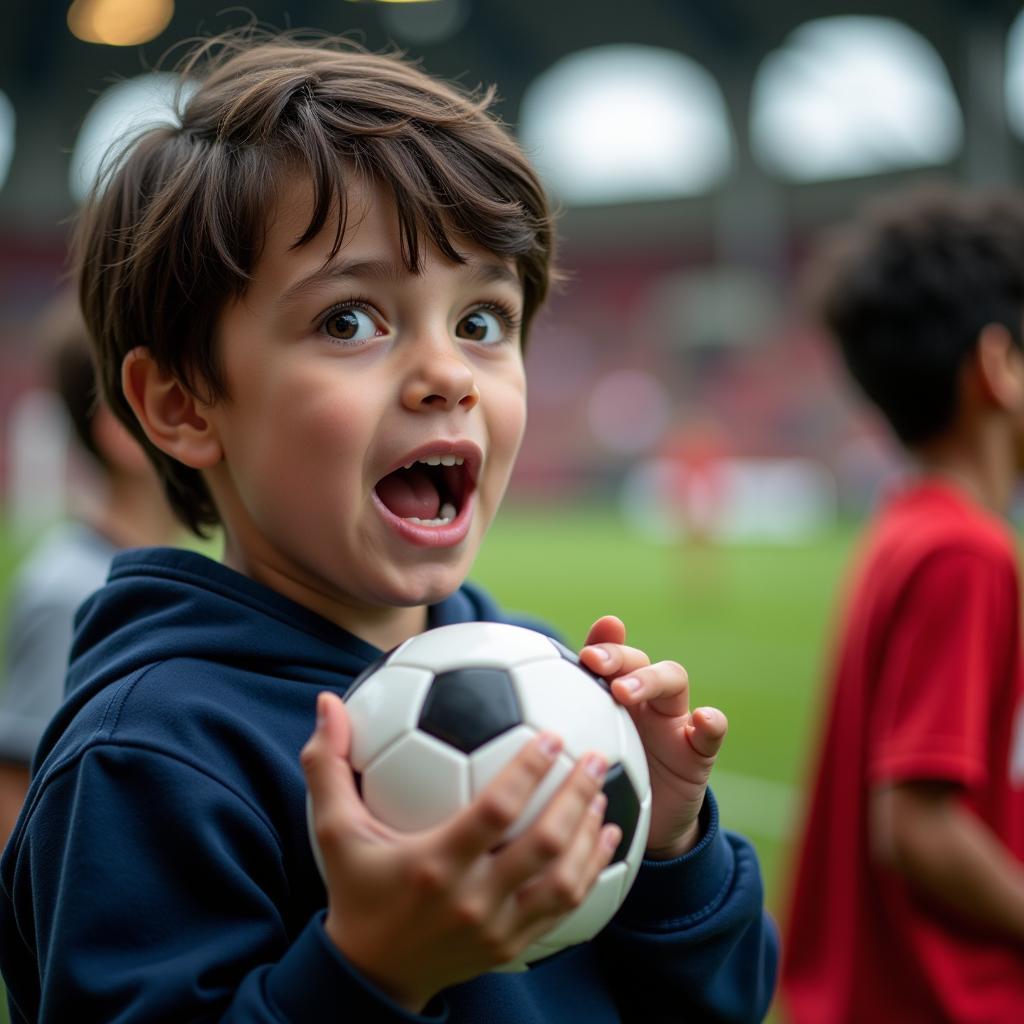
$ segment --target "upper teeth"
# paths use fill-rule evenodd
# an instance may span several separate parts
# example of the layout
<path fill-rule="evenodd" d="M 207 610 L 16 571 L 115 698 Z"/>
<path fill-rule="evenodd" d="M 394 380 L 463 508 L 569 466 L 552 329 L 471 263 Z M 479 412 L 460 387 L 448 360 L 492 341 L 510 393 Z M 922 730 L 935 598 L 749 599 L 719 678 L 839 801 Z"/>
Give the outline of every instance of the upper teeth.
<path fill-rule="evenodd" d="M 431 466 L 443 465 L 444 466 L 451 466 L 462 465 L 464 462 L 464 458 L 456 455 L 432 455 L 415 460 L 406 464 L 403 469 L 409 469 L 417 463 L 425 464 Z"/>

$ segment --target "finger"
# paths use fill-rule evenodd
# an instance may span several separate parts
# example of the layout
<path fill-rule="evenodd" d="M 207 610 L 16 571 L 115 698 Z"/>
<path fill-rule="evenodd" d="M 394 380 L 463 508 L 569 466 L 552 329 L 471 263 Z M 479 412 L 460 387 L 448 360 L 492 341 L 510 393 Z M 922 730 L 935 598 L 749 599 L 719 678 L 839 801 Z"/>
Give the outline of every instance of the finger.
<path fill-rule="evenodd" d="M 580 651 L 580 658 L 584 665 L 597 674 L 605 678 L 609 678 L 630 673 L 651 663 L 647 654 L 641 650 L 616 643 L 603 643 L 586 646 Z"/>
<path fill-rule="evenodd" d="M 314 810 L 313 816 L 317 837 L 321 844 L 339 829 L 368 815 L 359 796 L 348 757 L 351 745 L 351 731 L 348 716 L 342 700 L 335 694 L 326 691 L 319 694 L 317 700 L 317 723 L 313 733 L 301 751 L 300 758 Z"/>
<path fill-rule="evenodd" d="M 622 703 L 628 706 L 646 702 L 654 710 L 662 715 L 674 717 L 686 714 L 689 709 L 689 683 L 687 671 L 677 661 L 664 661 L 617 676 L 611 685 L 613 695 Z"/>
<path fill-rule="evenodd" d="M 587 634 L 586 645 L 605 643 L 616 644 L 624 644 L 626 637 L 626 629 L 624 623 L 617 616 L 607 615 L 598 619 L 591 627 Z"/>
<path fill-rule="evenodd" d="M 520 816 L 552 766 L 563 747 L 560 738 L 546 731 L 528 742 L 522 749 L 491 781 L 469 805 L 442 828 L 442 846 L 458 862 L 468 864 L 500 843 L 508 829 Z"/>
<path fill-rule="evenodd" d="M 686 737 L 691 746 L 700 756 L 711 759 L 716 757 L 722 746 L 728 727 L 727 717 L 719 710 L 712 707 L 701 707 L 693 711 L 690 722 L 686 728 Z"/>
<path fill-rule="evenodd" d="M 520 892 L 518 901 L 520 912 L 525 922 L 537 917 L 559 918 L 581 905 L 590 892 L 600 873 L 609 863 L 621 839 L 621 829 L 615 824 L 604 825 L 603 820 L 606 804 L 603 794 L 599 794 L 589 806 L 569 848 L 542 876 L 526 885 Z"/>
<path fill-rule="evenodd" d="M 583 757 L 532 824 L 497 855 L 495 862 L 497 883 L 506 891 L 511 891 L 546 868 L 569 848 L 595 797 L 599 795 L 607 769 L 607 760 L 599 753 L 590 753 Z"/>
<path fill-rule="evenodd" d="M 566 895 L 571 895 L 577 906 L 589 893 L 601 872 L 610 862 L 622 838 L 622 829 L 617 825 L 603 822 L 607 803 L 602 793 L 591 805 L 588 816 L 588 829 L 580 830 L 579 841 L 565 858 L 565 869 L 564 884 L 569 885 L 576 884 L 576 892 L 571 894 L 568 888 L 563 889 Z"/>

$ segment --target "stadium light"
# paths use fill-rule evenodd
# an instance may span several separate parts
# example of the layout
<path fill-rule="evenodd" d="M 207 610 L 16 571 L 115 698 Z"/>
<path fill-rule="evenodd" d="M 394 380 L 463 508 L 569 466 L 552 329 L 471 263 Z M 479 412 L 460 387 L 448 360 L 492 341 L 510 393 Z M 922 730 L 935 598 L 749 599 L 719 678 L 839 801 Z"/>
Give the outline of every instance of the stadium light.
<path fill-rule="evenodd" d="M 725 102 L 713 77 L 700 64 L 674 51 L 645 46 L 609 45 L 578 52 L 559 60 L 529 86 L 523 100 L 520 115 L 522 142 L 556 194 L 568 204 L 595 204 L 674 198 L 707 192 L 727 174 L 733 157 L 733 139 Z"/>
<path fill-rule="evenodd" d="M 166 29 L 174 14 L 174 0 L 74 0 L 68 11 L 67 22 L 70 31 L 79 39 L 86 42 L 116 46 L 138 45 L 150 41 Z"/>
<path fill-rule="evenodd" d="M 168 73 L 147 73 L 112 85 L 96 101 L 85 117 L 71 154 L 69 186 L 73 198 L 79 203 L 88 195 L 106 158 L 130 143 L 142 130 L 160 124 L 177 124 L 178 118 L 174 104 L 180 86 L 183 90 L 182 100 L 187 99 L 191 86 L 182 87 L 178 76 Z"/>
<path fill-rule="evenodd" d="M 779 50 L 766 56 L 756 78 L 752 98 L 751 135 L 753 152 L 762 165 L 786 178 L 799 182 L 859 176 L 946 163 L 956 155 L 963 138 L 963 118 L 948 72 L 933 47 L 920 34 L 895 19 L 881 17 L 841 16 L 811 20 L 794 31 Z"/>

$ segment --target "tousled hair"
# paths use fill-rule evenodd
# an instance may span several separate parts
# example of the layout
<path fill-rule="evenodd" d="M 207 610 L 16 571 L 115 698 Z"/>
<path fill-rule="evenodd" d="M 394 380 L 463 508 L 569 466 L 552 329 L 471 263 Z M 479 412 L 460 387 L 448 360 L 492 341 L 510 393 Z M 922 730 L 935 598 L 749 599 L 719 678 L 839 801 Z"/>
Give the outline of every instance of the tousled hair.
<path fill-rule="evenodd" d="M 836 339 L 850 373 L 905 445 L 912 448 L 939 436 L 952 425 L 957 411 L 959 373 L 985 326 L 1001 324 L 1020 347 L 1024 328 L 1024 199 L 1005 190 L 966 192 L 931 184 L 877 201 L 859 218 L 836 233 L 818 255 L 809 290 L 818 315 Z"/>
<path fill-rule="evenodd" d="M 144 446 L 155 465 L 177 516 L 197 534 L 220 519 L 201 474 L 158 450 L 146 438 L 121 390 L 121 366 L 126 353 L 143 343 L 159 366 L 206 403 L 228 398 L 216 340 L 217 319 L 226 302 L 244 296 L 263 248 L 268 216 L 285 183 L 300 174 L 313 184 L 312 215 L 295 248 L 306 244 L 330 224 L 335 232 L 330 258 L 340 249 L 347 228 L 347 190 L 356 177 L 382 184 L 393 196 L 398 217 L 403 261 L 411 272 L 419 272 L 425 245 L 432 245 L 453 262 L 465 262 L 457 247 L 462 238 L 515 263 L 524 290 L 523 339 L 551 281 L 554 240 L 552 215 L 541 182 L 511 135 L 489 110 L 494 90 L 470 92 L 432 78 L 399 55 L 372 53 L 344 38 L 293 33 L 272 35 L 250 29 L 199 42 L 179 66 L 178 124 L 154 126 L 111 154 L 76 222 L 71 246 L 83 312 L 95 344 L 101 387 L 113 410 Z"/>

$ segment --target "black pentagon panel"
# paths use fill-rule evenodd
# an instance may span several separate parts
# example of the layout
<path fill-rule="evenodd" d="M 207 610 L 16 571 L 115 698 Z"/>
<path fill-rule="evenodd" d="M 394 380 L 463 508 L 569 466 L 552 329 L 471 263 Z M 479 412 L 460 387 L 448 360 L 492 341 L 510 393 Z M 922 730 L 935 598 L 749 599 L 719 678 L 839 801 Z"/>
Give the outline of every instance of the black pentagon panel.
<path fill-rule="evenodd" d="M 383 666 L 396 648 L 394 647 L 373 661 L 362 670 L 353 680 L 345 692 L 343 699 L 347 700 L 351 698 L 356 691 L 366 680 Z"/>
<path fill-rule="evenodd" d="M 610 685 L 606 680 L 596 674 L 586 666 L 582 664 L 577 654 L 559 641 L 551 637 L 547 637 L 554 646 L 555 646 L 562 658 L 574 664 L 591 677 L 603 689 L 610 694 Z"/>
<path fill-rule="evenodd" d="M 610 766 L 607 772 L 603 791 L 607 799 L 604 822 L 618 825 L 622 831 L 622 837 L 610 862 L 614 864 L 624 859 L 628 853 L 639 821 L 640 809 L 639 800 L 624 768 L 621 764 L 617 763 Z"/>
<path fill-rule="evenodd" d="M 512 681 L 504 670 L 489 668 L 461 668 L 437 674 L 432 682 L 421 710 L 418 728 L 468 754 L 521 722 L 522 715 Z"/>

